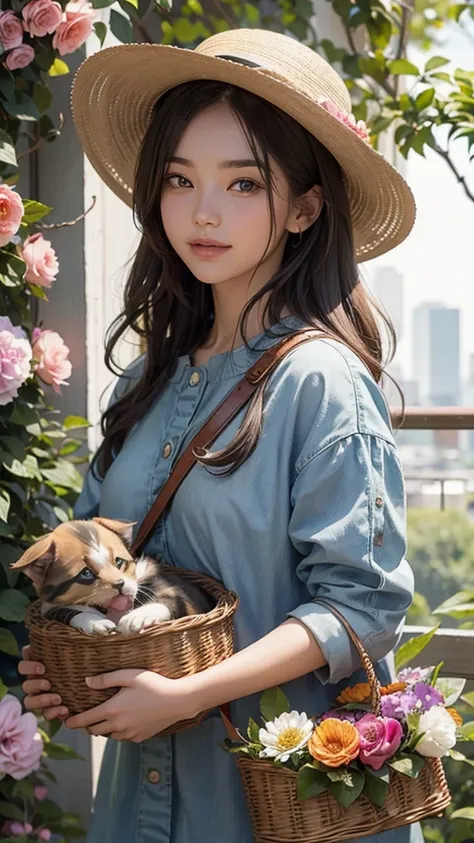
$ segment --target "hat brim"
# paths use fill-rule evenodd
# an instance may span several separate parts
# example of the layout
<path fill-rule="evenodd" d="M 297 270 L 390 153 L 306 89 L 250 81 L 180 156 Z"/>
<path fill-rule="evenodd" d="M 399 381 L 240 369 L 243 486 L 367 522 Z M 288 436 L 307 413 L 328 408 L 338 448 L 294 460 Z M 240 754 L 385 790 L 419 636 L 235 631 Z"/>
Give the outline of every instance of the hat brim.
<path fill-rule="evenodd" d="M 141 143 L 148 126 L 154 104 L 165 91 L 182 83 L 200 80 L 212 80 L 232 84 L 255 94 L 275 105 L 295 119 L 322 143 L 338 161 L 345 175 L 353 228 L 357 261 L 365 261 L 383 254 L 401 243 L 412 229 L 415 218 L 415 203 L 410 189 L 398 171 L 354 131 L 342 123 L 307 95 L 269 71 L 245 66 L 235 62 L 185 49 L 155 44 L 129 44 L 103 49 L 83 62 L 75 76 L 71 99 L 74 122 L 85 154 L 102 179 L 127 205 L 132 206 L 134 171 Z"/>

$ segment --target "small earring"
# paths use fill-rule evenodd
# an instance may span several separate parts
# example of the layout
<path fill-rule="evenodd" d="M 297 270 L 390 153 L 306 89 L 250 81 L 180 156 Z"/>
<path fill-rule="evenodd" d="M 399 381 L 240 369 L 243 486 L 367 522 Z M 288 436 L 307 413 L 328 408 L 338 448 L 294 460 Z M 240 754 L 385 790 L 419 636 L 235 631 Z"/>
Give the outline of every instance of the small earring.
<path fill-rule="evenodd" d="M 292 246 L 295 250 L 296 249 L 301 245 L 302 239 L 302 232 L 300 228 L 299 231 L 299 240 L 295 243 L 292 244 Z"/>

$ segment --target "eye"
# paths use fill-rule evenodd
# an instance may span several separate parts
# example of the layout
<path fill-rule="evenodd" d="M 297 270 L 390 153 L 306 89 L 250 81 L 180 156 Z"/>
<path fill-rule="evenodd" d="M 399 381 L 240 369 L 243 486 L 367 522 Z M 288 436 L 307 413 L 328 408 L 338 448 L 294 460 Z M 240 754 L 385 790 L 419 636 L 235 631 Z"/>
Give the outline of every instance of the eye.
<path fill-rule="evenodd" d="M 115 560 L 116 567 L 120 570 L 124 565 L 127 565 L 127 560 L 123 558 L 117 557 Z"/>
<path fill-rule="evenodd" d="M 88 568 L 86 566 L 79 574 L 76 579 L 77 582 L 82 583 L 91 583 L 97 579 L 96 574 Z"/>
<path fill-rule="evenodd" d="M 253 193 L 260 189 L 258 185 L 254 181 L 250 179 L 240 179 L 232 183 L 231 188 L 235 189 L 239 192 L 246 193 Z"/>
<path fill-rule="evenodd" d="M 181 175 L 176 174 L 168 176 L 165 180 L 165 183 L 174 188 L 192 188 L 192 183 L 185 177 Z"/>

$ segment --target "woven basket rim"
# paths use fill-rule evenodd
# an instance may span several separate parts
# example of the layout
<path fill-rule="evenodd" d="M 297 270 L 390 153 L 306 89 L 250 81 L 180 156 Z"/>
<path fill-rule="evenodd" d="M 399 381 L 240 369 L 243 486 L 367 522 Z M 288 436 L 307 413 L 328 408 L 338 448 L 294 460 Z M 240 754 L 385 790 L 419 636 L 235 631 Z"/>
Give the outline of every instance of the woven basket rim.
<path fill-rule="evenodd" d="M 124 636 L 117 632 L 113 631 L 104 639 L 100 637 L 101 641 L 106 640 L 110 646 L 116 646 L 136 640 L 143 642 L 144 638 L 157 638 L 163 635 L 179 635 L 189 630 L 207 629 L 213 627 L 234 614 L 239 604 L 239 599 L 235 592 L 226 589 L 223 584 L 203 573 L 180 568 L 171 565 L 159 564 L 164 571 L 170 571 L 199 582 L 204 589 L 216 600 L 216 605 L 208 612 L 161 622 L 143 631 Z M 41 614 L 40 608 L 42 600 L 35 600 L 27 608 L 25 616 L 25 624 L 30 631 L 33 627 L 42 634 L 67 635 L 70 640 L 83 641 L 86 633 L 61 622 L 46 619 Z"/>

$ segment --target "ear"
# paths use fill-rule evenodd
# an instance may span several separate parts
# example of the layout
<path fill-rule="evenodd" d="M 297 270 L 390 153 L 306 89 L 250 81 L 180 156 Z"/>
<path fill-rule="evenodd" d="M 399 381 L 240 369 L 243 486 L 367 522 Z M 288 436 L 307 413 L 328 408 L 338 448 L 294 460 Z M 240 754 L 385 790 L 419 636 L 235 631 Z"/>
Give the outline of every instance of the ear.
<path fill-rule="evenodd" d="M 321 186 L 315 186 L 305 194 L 299 197 L 294 200 L 291 213 L 287 223 L 287 229 L 290 233 L 297 234 L 302 233 L 308 229 L 317 220 L 321 213 L 324 203 Z"/>
<path fill-rule="evenodd" d="M 137 522 L 129 522 L 99 517 L 93 517 L 93 521 L 110 530 L 119 536 L 123 540 L 126 545 L 130 545 L 132 540 L 133 528 Z"/>
<path fill-rule="evenodd" d="M 51 535 L 46 535 L 37 541 L 29 548 L 25 552 L 15 563 L 10 566 L 14 569 L 21 569 L 33 582 L 36 586 L 40 586 L 44 583 L 50 564 L 55 560 L 55 544 Z"/>

